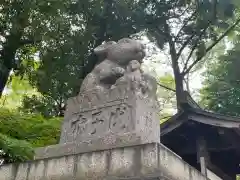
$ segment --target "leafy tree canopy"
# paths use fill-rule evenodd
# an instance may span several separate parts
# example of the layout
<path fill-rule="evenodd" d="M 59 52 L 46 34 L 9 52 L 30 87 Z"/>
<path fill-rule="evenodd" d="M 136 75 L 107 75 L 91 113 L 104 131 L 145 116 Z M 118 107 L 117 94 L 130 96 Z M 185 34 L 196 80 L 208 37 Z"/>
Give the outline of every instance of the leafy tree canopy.
<path fill-rule="evenodd" d="M 33 147 L 40 147 L 58 143 L 60 133 L 61 119 L 57 118 L 46 119 L 39 115 L 31 115 L 20 113 L 16 111 L 12 111 L 5 109 L 0 109 L 0 149 L 4 152 L 1 152 L 1 157 L 4 158 L 5 162 L 20 161 L 32 158 L 33 154 Z"/>
<path fill-rule="evenodd" d="M 25 95 L 31 96 L 32 95 L 38 95 L 38 97 L 40 93 L 36 92 L 36 89 L 35 89 L 30 85 L 29 80 L 26 76 L 24 77 L 20 77 L 13 74 L 12 74 L 5 89 L 5 91 L 0 100 L 0 107 L 3 107 L 9 109 L 16 109 L 22 106 L 22 102 L 24 98 Z"/>
<path fill-rule="evenodd" d="M 175 91 L 175 87 L 174 78 L 171 74 L 168 73 L 158 78 L 158 81 L 161 82 L 161 86 L 159 86 L 157 93 L 158 100 L 160 107 L 160 121 L 163 122 L 166 120 L 167 120 L 175 113 L 176 107 L 176 100 L 175 95 L 176 95 Z"/>
<path fill-rule="evenodd" d="M 231 115 L 236 116 L 240 115 L 239 111 L 240 105 L 240 86 L 239 79 L 240 75 L 239 70 L 240 63 L 239 59 L 240 53 L 240 45 L 238 42 L 233 49 L 227 51 L 227 53 L 219 56 L 208 63 L 207 70 L 205 73 L 205 77 L 204 86 L 201 91 L 201 103 L 206 109 L 214 111 L 219 113 Z"/>
<path fill-rule="evenodd" d="M 157 1 L 151 1 L 151 6 L 147 7 L 151 9 L 146 14 L 147 29 L 148 31 L 148 37 L 152 39 L 161 48 L 166 48 L 169 52 L 169 58 L 171 59 L 171 63 L 174 75 L 175 83 L 176 87 L 177 107 L 180 108 L 181 96 L 185 87 L 183 83 L 187 75 L 195 69 L 196 65 L 202 61 L 207 53 L 221 41 L 225 37 L 230 34 L 239 23 L 240 21 L 240 17 L 238 17 L 238 4 L 233 1 L 224 1 L 226 0 L 214 1 L 209 0 L 201 1 L 187 1 L 183 0 L 177 1 L 166 1 L 155 2 Z"/>

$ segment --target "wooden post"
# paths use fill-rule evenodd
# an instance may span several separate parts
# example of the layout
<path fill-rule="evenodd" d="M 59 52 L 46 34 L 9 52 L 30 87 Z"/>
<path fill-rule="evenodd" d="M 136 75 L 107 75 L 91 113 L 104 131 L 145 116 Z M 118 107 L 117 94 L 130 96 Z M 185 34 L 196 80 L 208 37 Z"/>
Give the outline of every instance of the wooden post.
<path fill-rule="evenodd" d="M 216 175 L 220 177 L 224 180 L 233 180 L 233 178 L 232 178 L 228 175 L 223 172 L 218 167 L 211 163 L 209 155 L 207 148 L 206 139 L 205 141 L 204 137 L 199 137 L 197 140 L 197 156 L 198 163 L 200 163 L 201 172 L 206 178 L 207 176 L 207 169 L 210 168 L 208 169 L 214 172 L 212 173 L 216 173 Z"/>
<path fill-rule="evenodd" d="M 197 149 L 198 163 L 200 163 L 201 172 L 206 178 L 207 176 L 207 164 L 208 160 L 207 160 L 208 158 L 206 146 L 206 142 L 204 138 L 203 137 L 199 137 L 197 140 Z"/>

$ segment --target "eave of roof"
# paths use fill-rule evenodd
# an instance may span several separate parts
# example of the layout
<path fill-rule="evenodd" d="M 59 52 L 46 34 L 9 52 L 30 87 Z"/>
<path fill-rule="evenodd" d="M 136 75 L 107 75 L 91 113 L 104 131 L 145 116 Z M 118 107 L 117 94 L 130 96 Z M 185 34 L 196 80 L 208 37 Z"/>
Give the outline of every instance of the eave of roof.
<path fill-rule="evenodd" d="M 183 107 L 181 111 L 177 113 L 168 120 L 161 124 L 161 136 L 162 136 L 172 131 L 180 126 L 184 123 L 190 120 L 212 126 L 214 126 L 226 128 L 236 128 L 236 129 L 240 128 L 240 117 L 227 116 L 220 114 L 206 111 L 200 108 L 200 107 L 192 98 L 189 94 L 189 93 L 185 92 L 184 95 L 185 97 L 183 102 L 182 103 L 182 107 Z"/>
<path fill-rule="evenodd" d="M 166 134 L 177 128 L 184 122 L 186 122 L 184 121 L 188 119 L 187 118 L 183 118 L 184 114 L 184 111 L 180 112 L 179 112 L 174 115 L 169 119 L 160 125 L 161 131 L 161 136 Z"/>
<path fill-rule="evenodd" d="M 239 128 L 240 126 L 240 118 L 238 117 L 225 116 L 220 114 L 209 112 L 205 111 L 201 109 L 191 108 L 190 110 L 189 108 L 188 119 L 195 121 L 213 126 L 215 126 L 227 128 Z"/>

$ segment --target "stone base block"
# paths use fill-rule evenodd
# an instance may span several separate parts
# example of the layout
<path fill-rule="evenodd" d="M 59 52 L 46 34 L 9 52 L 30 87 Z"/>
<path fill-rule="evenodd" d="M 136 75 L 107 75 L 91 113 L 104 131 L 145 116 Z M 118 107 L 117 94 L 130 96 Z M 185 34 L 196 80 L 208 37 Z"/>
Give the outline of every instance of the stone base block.
<path fill-rule="evenodd" d="M 109 134 L 103 137 L 98 138 L 90 140 L 78 142 L 69 142 L 67 143 L 54 145 L 35 149 L 35 159 L 42 159 L 47 158 L 58 157 L 68 155 L 78 154 L 81 153 L 92 152 L 111 149 L 115 148 L 119 148 L 133 146 L 144 144 L 146 144 L 146 139 L 139 135 L 134 133 L 125 133 L 121 135 Z M 152 143 L 156 143 L 153 141 L 147 140 L 147 142 Z"/>
<path fill-rule="evenodd" d="M 112 90 L 106 94 L 93 91 L 90 91 L 86 94 L 68 99 L 67 107 L 61 133 L 60 144 L 70 143 L 74 142 L 87 145 L 96 143 L 95 147 L 102 146 L 98 141 L 104 141 L 111 137 L 122 140 L 120 137 L 124 136 L 123 140 L 133 138 L 135 142 L 137 137 L 143 143 L 160 143 L 160 123 L 159 121 L 157 104 L 155 99 L 144 97 L 139 94 L 135 94 L 130 91 L 126 91 L 126 87 L 119 87 Z M 127 134 L 131 137 L 126 138 Z M 108 145 L 105 142 L 104 145 Z"/>
<path fill-rule="evenodd" d="M 68 180 L 72 179 L 83 180 L 116 180 L 128 178 L 131 179 L 137 179 L 141 177 L 159 177 L 161 173 L 159 166 L 159 144 L 154 143 L 148 144 L 128 147 L 116 148 L 109 150 L 98 151 L 78 154 L 74 155 L 63 156 L 56 158 L 51 158 L 52 160 L 49 159 L 47 163 L 46 162 L 47 159 L 41 159 L 36 167 L 38 167 L 40 173 L 44 173 L 44 165 L 46 167 L 48 179 L 57 178 L 56 174 L 63 176 L 60 179 L 68 178 Z M 38 172 L 33 165 L 34 170 L 29 172 Z M 64 149 L 59 147 L 59 150 Z"/>
<path fill-rule="evenodd" d="M 115 148 L 108 150 L 97 151 L 64 156 L 41 159 L 17 164 L 4 165 L 0 167 L 0 180 L 75 180 L 208 180 L 201 173 L 186 163 L 178 156 L 159 143 L 152 143 L 141 145 L 124 147 L 120 148 Z M 60 147 L 58 151 L 62 151 Z"/>

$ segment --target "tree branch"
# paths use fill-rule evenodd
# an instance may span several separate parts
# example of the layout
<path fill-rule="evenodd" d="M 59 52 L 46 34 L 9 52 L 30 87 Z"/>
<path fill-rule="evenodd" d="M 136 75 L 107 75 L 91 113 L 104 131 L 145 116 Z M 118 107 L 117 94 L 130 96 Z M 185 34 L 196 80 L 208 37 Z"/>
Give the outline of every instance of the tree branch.
<path fill-rule="evenodd" d="M 197 8 L 192 14 L 185 22 L 181 28 L 178 32 L 175 38 L 174 39 L 175 43 L 176 41 L 179 37 L 181 32 L 186 26 L 189 21 L 197 14 Z M 185 12 L 189 7 L 184 11 L 185 14 Z"/>
<path fill-rule="evenodd" d="M 29 45 L 29 44 L 33 44 L 36 42 L 32 39 L 22 39 L 20 42 L 20 46 Z"/>
<path fill-rule="evenodd" d="M 173 92 L 175 92 L 177 91 L 173 89 L 162 84 L 158 83 L 157 84 L 157 85 L 166 89 Z"/>
<path fill-rule="evenodd" d="M 187 69 L 187 66 L 190 59 L 191 58 L 194 51 L 197 47 L 198 46 L 198 42 L 199 42 L 201 38 L 204 34 L 206 31 L 208 27 L 209 23 L 208 23 L 202 32 L 198 37 L 198 38 L 195 43 L 189 55 L 188 56 L 186 61 L 184 65 L 183 72 Z"/>
<path fill-rule="evenodd" d="M 189 75 L 187 78 L 183 78 L 184 83 L 185 81 L 187 92 L 191 93 L 190 92 L 189 79 Z"/>
<path fill-rule="evenodd" d="M 181 54 L 185 48 L 193 38 L 195 35 L 196 34 L 192 34 L 183 44 L 180 49 L 177 53 L 177 58 L 178 60 Z"/>
<path fill-rule="evenodd" d="M 184 76 L 188 73 L 189 73 L 192 68 L 200 61 L 201 61 L 201 60 L 205 55 L 207 53 L 215 47 L 222 39 L 236 27 L 240 22 L 240 17 L 236 22 L 223 33 L 220 37 L 207 48 L 205 54 L 204 54 L 196 59 L 189 67 L 189 68 L 185 70 L 187 71 L 183 71 L 182 74 Z"/>
<path fill-rule="evenodd" d="M 191 58 L 194 51 L 196 49 L 198 45 L 198 43 L 203 35 L 204 35 L 209 26 L 212 21 L 210 20 L 209 20 L 201 33 L 198 37 L 198 38 L 195 43 L 185 63 L 183 70 L 183 73 L 187 68 L 187 66 L 190 59 Z M 213 11 L 212 20 L 216 19 L 216 12 L 217 0 L 214 0 L 213 4 L 213 8 L 212 13 Z"/>
<path fill-rule="evenodd" d="M 169 116 L 160 117 L 161 120 L 167 119 L 172 117 L 172 115 L 167 115 Z"/>
<path fill-rule="evenodd" d="M 184 67 L 184 69 L 188 68 L 186 67 L 188 63 L 188 62 L 190 59 L 192 55 L 198 44 L 198 42 L 204 34 L 212 21 L 212 20 L 216 19 L 216 12 L 217 0 L 214 0 L 213 5 L 213 11 L 212 9 L 213 14 L 211 20 L 208 21 L 206 25 L 206 27 L 204 27 L 204 29 L 200 34 L 191 52 L 188 57 Z M 183 45 L 180 50 L 178 54 L 178 56 L 180 56 L 185 47 L 190 42 L 191 38 L 191 36 L 188 42 L 186 40 L 186 44 Z M 197 13 L 198 8 L 195 9 L 197 10 L 193 13 Z M 194 37 L 193 35 L 192 39 Z"/>

